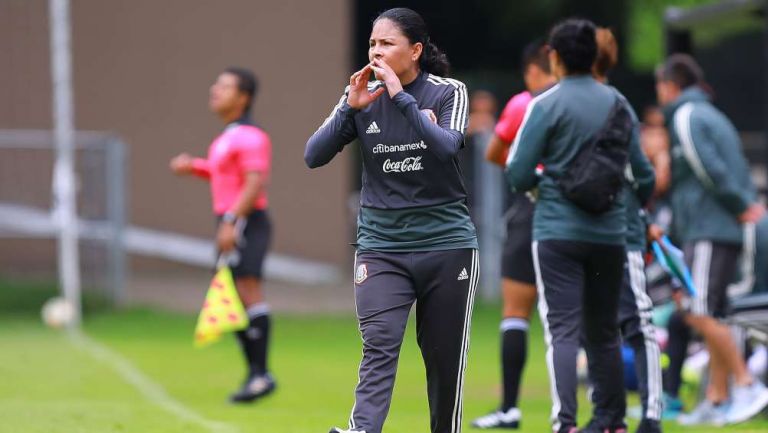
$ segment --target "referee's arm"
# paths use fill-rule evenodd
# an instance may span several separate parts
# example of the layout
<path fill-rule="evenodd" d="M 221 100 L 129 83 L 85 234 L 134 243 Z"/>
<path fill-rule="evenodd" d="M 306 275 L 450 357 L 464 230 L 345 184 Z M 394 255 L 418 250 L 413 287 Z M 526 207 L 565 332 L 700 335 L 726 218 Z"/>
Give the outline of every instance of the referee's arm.
<path fill-rule="evenodd" d="M 509 143 L 502 140 L 498 135 L 494 134 L 491 138 L 486 149 L 485 159 L 490 162 L 500 166 L 504 168 L 509 149 Z"/>
<path fill-rule="evenodd" d="M 192 170 L 192 174 L 203 179 L 209 180 L 211 176 L 210 165 L 207 159 L 200 158 L 193 158 L 191 166 Z"/>
<path fill-rule="evenodd" d="M 537 182 L 536 167 L 541 160 L 546 143 L 546 139 L 549 126 L 546 117 L 539 105 L 531 107 L 527 118 L 521 126 L 508 157 L 505 172 L 505 176 L 512 190 L 516 192 L 525 192 L 534 188 Z"/>
<path fill-rule="evenodd" d="M 485 155 L 486 160 L 505 168 L 511 144 L 517 135 L 522 124 L 528 103 L 528 101 L 524 101 L 522 94 L 512 97 L 505 107 L 494 129 L 494 134 L 489 142 Z"/>
<path fill-rule="evenodd" d="M 259 171 L 246 171 L 243 186 L 235 204 L 229 211 L 239 217 L 245 217 L 253 211 L 253 204 L 258 197 L 264 186 L 264 177 Z"/>

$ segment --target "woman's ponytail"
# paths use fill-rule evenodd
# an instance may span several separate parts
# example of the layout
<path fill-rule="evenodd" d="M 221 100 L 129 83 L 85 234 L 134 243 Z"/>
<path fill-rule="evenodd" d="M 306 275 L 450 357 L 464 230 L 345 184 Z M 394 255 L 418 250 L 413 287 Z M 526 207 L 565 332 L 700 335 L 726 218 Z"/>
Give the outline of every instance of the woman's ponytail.
<path fill-rule="evenodd" d="M 424 45 L 423 51 L 420 58 L 420 63 L 421 69 L 429 73 L 444 77 L 448 76 L 450 72 L 450 65 L 447 57 L 435 44 L 428 40 Z"/>

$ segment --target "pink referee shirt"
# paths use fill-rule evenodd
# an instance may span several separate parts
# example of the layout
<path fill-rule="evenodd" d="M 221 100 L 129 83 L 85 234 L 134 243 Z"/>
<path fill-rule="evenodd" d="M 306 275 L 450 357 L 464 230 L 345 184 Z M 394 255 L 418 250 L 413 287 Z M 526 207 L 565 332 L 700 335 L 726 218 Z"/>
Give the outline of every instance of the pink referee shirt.
<path fill-rule="evenodd" d="M 506 105 L 499 118 L 494 131 L 497 136 L 503 141 L 511 144 L 514 140 L 521 125 L 528 105 L 532 99 L 531 92 L 524 91 L 512 97 Z M 506 154 L 503 159 L 506 160 Z"/>
<path fill-rule="evenodd" d="M 194 174 L 210 181 L 214 214 L 221 215 L 232 209 L 236 202 L 243 187 L 246 172 L 257 171 L 262 177 L 263 186 L 267 184 L 271 167 L 271 143 L 268 135 L 256 126 L 232 124 L 225 129 L 210 145 L 207 159 L 197 158 L 193 161 L 193 170 Z M 268 207 L 267 189 L 263 187 L 253 204 L 254 209 L 264 210 Z"/>

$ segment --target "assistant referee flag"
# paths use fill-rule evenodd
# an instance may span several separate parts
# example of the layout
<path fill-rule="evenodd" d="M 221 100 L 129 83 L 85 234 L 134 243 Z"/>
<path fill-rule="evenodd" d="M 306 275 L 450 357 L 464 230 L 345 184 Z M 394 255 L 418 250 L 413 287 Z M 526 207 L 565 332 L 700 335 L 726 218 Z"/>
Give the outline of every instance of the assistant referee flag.
<path fill-rule="evenodd" d="M 243 329 L 248 326 L 248 317 L 237 293 L 230 267 L 222 266 L 217 272 L 211 282 L 202 308 L 197 323 L 194 336 L 194 343 L 196 347 L 203 347 L 219 340 L 222 334 Z"/>

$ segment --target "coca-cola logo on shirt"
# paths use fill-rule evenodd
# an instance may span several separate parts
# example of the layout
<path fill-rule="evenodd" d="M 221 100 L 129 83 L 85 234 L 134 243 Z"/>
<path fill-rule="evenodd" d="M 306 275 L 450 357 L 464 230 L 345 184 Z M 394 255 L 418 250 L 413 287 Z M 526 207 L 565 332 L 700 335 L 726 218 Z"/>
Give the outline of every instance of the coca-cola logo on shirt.
<path fill-rule="evenodd" d="M 418 156 L 414 157 L 408 157 L 404 159 L 399 161 L 395 161 L 388 159 L 384 162 L 383 167 L 383 171 L 386 173 L 399 173 L 419 171 L 423 170 L 423 167 L 421 163 L 422 156 Z"/>

